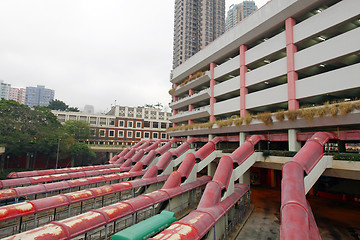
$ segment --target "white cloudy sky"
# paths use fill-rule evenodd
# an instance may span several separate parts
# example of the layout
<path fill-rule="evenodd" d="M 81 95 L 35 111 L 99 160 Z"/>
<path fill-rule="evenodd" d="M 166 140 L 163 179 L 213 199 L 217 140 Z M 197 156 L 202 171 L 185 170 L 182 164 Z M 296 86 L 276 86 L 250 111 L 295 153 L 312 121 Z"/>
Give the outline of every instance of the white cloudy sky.
<path fill-rule="evenodd" d="M 174 0 L 41 0 L 0 0 L 0 78 L 14 87 L 21 87 L 41 85 L 55 90 L 55 98 L 63 101 L 69 105 L 82 109 L 85 104 L 94 105 L 96 112 L 103 112 L 110 109 L 111 104 L 134 106 L 142 106 L 146 104 L 155 104 L 159 102 L 166 106 L 170 101 L 168 91 L 171 87 L 169 76 L 172 64 L 173 20 Z M 226 0 L 226 11 L 231 4 L 240 2 L 241 0 Z M 268 0 L 256 0 L 257 5 L 262 6 Z"/>

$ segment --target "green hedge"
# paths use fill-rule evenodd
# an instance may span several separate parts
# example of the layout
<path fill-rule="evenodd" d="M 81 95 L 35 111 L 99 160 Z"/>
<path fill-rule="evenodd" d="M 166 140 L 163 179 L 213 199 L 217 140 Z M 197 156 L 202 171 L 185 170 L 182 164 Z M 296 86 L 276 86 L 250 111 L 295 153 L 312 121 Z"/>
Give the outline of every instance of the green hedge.
<path fill-rule="evenodd" d="M 264 150 L 263 152 L 263 156 L 266 158 L 270 156 L 276 156 L 289 157 L 293 157 L 298 153 L 295 151 L 288 151 L 272 150 Z"/>
<path fill-rule="evenodd" d="M 353 161 L 360 161 L 360 154 L 358 153 L 337 153 L 339 154 L 335 154 L 333 158 L 335 160 Z"/>
<path fill-rule="evenodd" d="M 360 154 L 358 153 L 338 153 L 333 155 L 333 159 L 335 160 L 352 161 L 360 161 Z M 270 156 L 276 156 L 289 157 L 293 157 L 295 156 L 297 152 L 293 151 L 287 151 L 269 150 L 264 150 L 263 152 L 263 156 L 266 158 Z"/>

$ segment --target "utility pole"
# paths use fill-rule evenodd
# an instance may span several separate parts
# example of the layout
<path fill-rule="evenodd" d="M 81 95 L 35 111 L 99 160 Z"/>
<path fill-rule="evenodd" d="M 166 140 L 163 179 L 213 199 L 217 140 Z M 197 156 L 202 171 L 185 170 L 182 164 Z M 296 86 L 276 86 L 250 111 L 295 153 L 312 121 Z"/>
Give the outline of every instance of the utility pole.
<path fill-rule="evenodd" d="M 55 168 L 56 170 L 58 166 L 59 152 L 60 143 L 61 139 L 59 139 L 58 142 L 57 153 L 56 160 L 56 164 Z"/>

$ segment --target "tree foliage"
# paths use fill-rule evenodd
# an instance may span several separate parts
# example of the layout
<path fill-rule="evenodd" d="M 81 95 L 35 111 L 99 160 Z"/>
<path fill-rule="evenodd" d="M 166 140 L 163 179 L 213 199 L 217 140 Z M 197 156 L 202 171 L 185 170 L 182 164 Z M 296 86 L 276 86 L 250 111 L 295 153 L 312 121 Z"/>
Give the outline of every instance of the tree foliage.
<path fill-rule="evenodd" d="M 0 102 L 0 143 L 5 144 L 7 153 L 18 155 L 30 152 L 48 153 L 56 149 L 57 140 L 63 133 L 63 127 L 49 109 L 42 107 L 37 107 L 33 110 L 26 106 L 11 100 L 6 100 L 2 99 Z"/>
<path fill-rule="evenodd" d="M 55 159 L 59 147 L 59 160 L 66 158 L 73 157 L 77 165 L 89 164 L 91 159 L 95 158 L 95 153 L 89 149 L 87 145 L 77 141 L 86 139 L 90 137 L 90 128 L 89 123 L 82 121 L 68 121 L 63 125 L 58 121 L 56 117 L 49 108 L 39 106 L 32 109 L 25 105 L 22 105 L 12 100 L 6 100 L 2 99 L 0 102 L 0 145 L 5 145 L 5 155 L 20 156 L 26 154 L 31 154 L 35 158 L 32 167 L 34 167 L 37 155 L 42 154 L 46 160 L 46 166 L 48 166 L 50 159 Z"/>
<path fill-rule="evenodd" d="M 51 101 L 50 101 L 48 106 L 47 107 L 52 110 L 66 111 L 68 109 L 68 105 L 63 102 L 63 101 L 56 99 Z"/>
<path fill-rule="evenodd" d="M 52 110 L 64 111 L 75 112 L 79 112 L 79 109 L 76 107 L 70 107 L 64 102 L 60 100 L 56 99 L 51 101 L 50 101 L 48 106 L 46 107 Z"/>
<path fill-rule="evenodd" d="M 72 112 L 79 112 L 80 110 L 76 107 L 68 107 L 67 111 Z"/>
<path fill-rule="evenodd" d="M 75 120 L 73 121 L 66 121 L 64 125 L 65 132 L 70 136 L 77 140 L 84 140 L 89 138 L 90 136 L 90 125 L 88 122 L 84 121 Z"/>
<path fill-rule="evenodd" d="M 75 159 L 75 166 L 81 166 L 86 165 L 90 163 L 96 158 L 96 155 L 85 143 L 77 142 L 71 146 L 70 151 L 71 156 Z"/>

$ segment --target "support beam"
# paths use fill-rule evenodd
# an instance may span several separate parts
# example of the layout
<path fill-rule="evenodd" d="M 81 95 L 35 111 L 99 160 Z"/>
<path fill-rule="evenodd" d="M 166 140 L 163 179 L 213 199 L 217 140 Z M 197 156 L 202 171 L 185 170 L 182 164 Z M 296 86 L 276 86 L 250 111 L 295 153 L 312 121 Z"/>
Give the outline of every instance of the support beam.
<path fill-rule="evenodd" d="M 306 195 L 316 182 L 319 178 L 324 172 L 327 168 L 332 168 L 332 156 L 323 156 L 320 160 L 307 176 L 304 179 L 305 191 L 305 195 Z"/>
<path fill-rule="evenodd" d="M 288 92 L 288 109 L 291 110 L 295 110 L 299 108 L 299 102 L 296 98 L 296 82 L 298 79 L 298 74 L 295 70 L 295 53 L 297 52 L 297 48 L 295 44 L 294 43 L 294 33 L 293 28 L 296 24 L 295 19 L 291 18 L 287 18 L 285 22 L 286 36 L 286 42 L 287 64 L 287 70 Z"/>
<path fill-rule="evenodd" d="M 245 45 L 241 45 L 240 48 L 240 116 L 242 117 L 246 116 L 248 112 L 246 108 L 246 95 L 248 94 L 248 90 L 246 87 L 246 74 L 248 70 L 247 66 L 245 64 L 245 54 L 247 50 L 247 48 Z"/>
<path fill-rule="evenodd" d="M 214 112 L 214 106 L 216 102 L 216 98 L 214 96 L 214 90 L 216 83 L 215 77 L 214 74 L 214 70 L 216 66 L 216 63 L 212 62 L 211 64 L 210 62 L 210 74 L 211 72 L 210 87 L 211 92 L 210 99 L 210 122 L 216 121 L 216 118 Z"/>
<path fill-rule="evenodd" d="M 289 151 L 299 151 L 301 148 L 301 143 L 297 141 L 297 134 L 299 131 L 295 129 L 288 129 L 288 145 Z"/>

